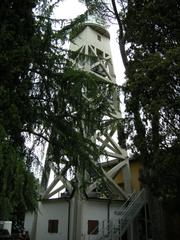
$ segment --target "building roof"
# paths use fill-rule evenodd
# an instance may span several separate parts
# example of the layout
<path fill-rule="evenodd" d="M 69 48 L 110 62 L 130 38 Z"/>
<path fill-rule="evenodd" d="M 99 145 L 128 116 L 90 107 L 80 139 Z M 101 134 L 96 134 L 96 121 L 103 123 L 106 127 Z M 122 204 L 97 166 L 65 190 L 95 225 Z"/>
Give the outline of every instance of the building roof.
<path fill-rule="evenodd" d="M 89 26 L 90 27 L 102 35 L 110 39 L 110 35 L 108 31 L 107 32 L 107 28 L 106 30 L 105 27 L 100 24 L 95 23 L 91 23 L 87 22 L 89 23 L 85 23 L 85 26 Z"/>
<path fill-rule="evenodd" d="M 71 36 L 71 39 L 75 38 L 78 35 L 88 26 L 103 36 L 104 36 L 110 39 L 110 35 L 106 28 L 100 24 L 96 23 L 87 22 L 83 24 L 79 27 L 78 26 L 78 30 L 77 28 L 75 33 L 74 31 Z"/>

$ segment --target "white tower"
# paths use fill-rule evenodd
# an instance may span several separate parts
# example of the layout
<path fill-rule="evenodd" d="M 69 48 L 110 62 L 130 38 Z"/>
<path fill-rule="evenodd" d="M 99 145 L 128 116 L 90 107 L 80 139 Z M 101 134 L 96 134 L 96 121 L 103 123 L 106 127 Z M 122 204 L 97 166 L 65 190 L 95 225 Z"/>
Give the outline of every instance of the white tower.
<path fill-rule="evenodd" d="M 48 157 L 45 163 L 42 179 L 42 185 L 44 189 L 42 196 L 42 200 L 39 204 L 39 211 L 31 221 L 32 223 L 31 235 L 33 240 L 39 240 L 44 238 L 49 239 L 46 235 L 51 236 L 58 236 L 65 240 L 86 240 L 91 239 L 89 233 L 88 224 L 89 214 L 92 222 L 95 213 L 97 221 L 108 233 L 110 218 L 109 205 L 113 198 L 119 202 L 125 201 L 131 193 L 131 179 L 129 162 L 126 151 L 123 147 L 118 144 L 117 135 L 117 127 L 121 120 L 118 91 L 113 66 L 110 45 L 110 37 L 109 33 L 101 23 L 97 24 L 94 18 L 80 27 L 78 32 L 73 36 L 69 51 L 73 53 L 70 60 L 74 68 L 88 72 L 97 79 L 100 84 L 111 85 L 112 92 L 109 101 L 109 107 L 105 113 L 104 119 L 108 119 L 111 124 L 107 124 L 107 130 L 102 133 L 98 128 L 93 136 L 87 136 L 102 149 L 100 159 L 102 160 L 100 165 L 103 173 L 102 177 L 107 184 L 112 194 L 112 199 L 107 198 L 98 187 L 98 180 L 90 183 L 86 187 L 84 196 L 79 190 L 78 184 L 74 185 L 71 180 L 64 176 L 63 171 L 57 171 L 52 161 L 49 165 Z M 44 226 L 50 216 L 52 222 L 57 223 L 60 218 L 61 226 L 61 233 L 55 228 L 60 235 L 52 235 L 46 231 L 43 236 Z M 106 203 L 106 207 L 101 213 L 106 219 L 106 225 L 103 219 L 97 220 L 100 216 L 98 212 L 97 204 L 94 209 L 92 207 L 92 202 L 88 200 L 96 193 L 96 198 L 101 210 L 103 205 L 100 206 L 100 202 Z M 123 176 L 123 180 L 124 186 L 119 186 L 114 179 L 120 170 Z M 64 198 L 59 197 L 59 199 L 50 199 L 61 193 L 65 188 Z M 127 222 L 127 218 L 124 218 L 128 227 L 131 226 L 131 219 Z M 134 215 L 134 209 L 130 209 Z M 30 221 L 26 221 L 28 227 Z M 83 126 L 86 133 L 86 126 Z M 50 173 L 54 173 L 51 177 L 50 178 Z M 88 207 L 93 210 L 91 213 Z M 117 236 L 119 240 L 120 235 Z"/>
<path fill-rule="evenodd" d="M 104 82 L 105 83 L 112 84 L 113 88 L 112 96 L 109 100 L 111 108 L 107 110 L 107 114 L 103 117 L 113 120 L 111 125 L 106 128 L 108 128 L 105 135 L 99 135 L 91 136 L 95 142 L 99 145 L 104 152 L 107 161 L 115 163 L 114 166 L 108 173 L 104 172 L 106 178 L 112 188 L 112 192 L 115 191 L 119 198 L 126 199 L 128 195 L 131 191 L 129 162 L 128 161 L 126 150 L 117 143 L 117 126 L 121 120 L 121 115 L 119 103 L 119 99 L 116 81 L 116 77 L 114 71 L 110 46 L 110 34 L 101 23 L 96 24 L 94 16 L 93 18 L 81 26 L 75 36 L 71 39 L 70 50 L 75 57 L 70 59 L 75 68 L 91 73 L 98 78 L 100 83 Z M 45 162 L 44 172 L 42 179 L 42 183 L 45 190 L 43 198 L 47 199 L 52 197 L 64 188 L 70 193 L 73 191 L 73 187 L 70 181 L 64 178 L 61 173 L 55 174 L 53 179 L 48 187 L 48 184 L 50 173 L 54 168 L 52 163 Z M 123 172 L 124 189 L 117 185 L 112 179 L 121 168 Z M 87 187 L 86 192 L 88 194 L 96 188 L 96 183 L 95 183 Z M 59 181 L 62 184 L 59 186 Z"/>
<path fill-rule="evenodd" d="M 130 180 L 131 182 L 130 173 L 129 162 L 127 156 L 126 150 L 117 144 L 117 141 L 115 140 L 117 132 L 117 125 L 121 119 L 121 115 L 119 103 L 119 98 L 117 89 L 116 78 L 114 71 L 111 52 L 110 45 L 110 34 L 102 24 L 103 23 L 97 23 L 94 17 L 87 22 L 82 26 L 73 38 L 70 45 L 70 51 L 75 52 L 75 56 L 71 61 L 75 68 L 88 72 L 99 78 L 99 82 L 109 83 L 113 85 L 113 90 L 111 99 L 109 99 L 110 105 L 111 107 L 107 111 L 105 118 L 112 119 L 113 124 L 107 127 L 109 128 L 105 135 L 98 135 L 94 136 L 94 141 L 98 142 L 98 143 L 104 151 L 104 155 L 106 156 L 106 161 L 111 162 L 117 163 L 107 172 L 104 171 L 104 175 L 113 193 L 117 196 L 119 196 L 118 199 L 126 199 L 131 192 L 131 187 Z M 74 206 L 77 206 L 72 223 L 77 222 L 76 228 L 72 232 L 75 240 L 80 238 L 83 231 L 82 227 L 82 223 L 79 219 L 83 219 L 82 199 L 77 197 L 74 202 Z M 113 178 L 117 173 L 122 168 L 124 183 L 124 189 L 117 185 Z M 95 182 L 87 187 L 86 194 L 89 195 L 96 189 L 97 183 Z"/>
<path fill-rule="evenodd" d="M 113 177 L 120 168 L 124 169 L 123 170 L 124 186 L 124 190 L 118 187 L 115 182 L 112 182 L 113 187 L 120 191 L 125 196 L 131 192 L 131 188 L 130 183 L 131 179 L 130 175 L 129 164 L 126 150 L 118 144 L 116 133 L 117 133 L 117 125 L 121 120 L 121 114 L 120 110 L 119 99 L 116 81 L 116 77 L 114 71 L 112 58 L 110 44 L 110 34 L 106 29 L 102 22 L 97 23 L 96 17 L 91 17 L 79 30 L 79 31 L 76 35 L 72 40 L 70 47 L 70 51 L 76 52 L 76 57 L 72 61 L 74 65 L 77 69 L 80 69 L 93 74 L 100 79 L 99 81 L 110 83 L 114 86 L 114 91 L 112 94 L 112 98 L 108 100 L 111 104 L 111 109 L 112 110 L 108 109 L 106 117 L 113 119 L 114 124 L 109 127 L 108 133 L 104 136 L 97 136 L 96 139 L 104 150 L 104 154 L 108 157 L 108 161 L 113 161 L 118 163 L 112 170 L 107 177 Z M 93 189 L 89 187 L 91 190 Z"/>

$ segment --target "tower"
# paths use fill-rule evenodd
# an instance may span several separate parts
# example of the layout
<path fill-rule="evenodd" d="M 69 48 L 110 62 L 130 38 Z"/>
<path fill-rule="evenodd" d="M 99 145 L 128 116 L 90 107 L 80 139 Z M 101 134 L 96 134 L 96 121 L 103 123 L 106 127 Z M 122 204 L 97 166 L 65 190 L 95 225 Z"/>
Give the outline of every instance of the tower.
<path fill-rule="evenodd" d="M 126 151 L 122 146 L 117 143 L 117 129 L 122 119 L 119 104 L 118 87 L 116 83 L 116 77 L 114 71 L 110 45 L 110 34 L 102 24 L 97 22 L 94 18 L 92 18 L 82 25 L 71 39 L 70 50 L 71 54 L 70 61 L 75 69 L 78 69 L 89 73 L 91 76 L 96 78 L 97 84 L 105 86 L 110 86 L 109 108 L 105 112 L 103 120 L 107 120 L 108 123 L 104 132 L 97 129 L 92 136 L 89 136 L 88 128 L 82 123 L 83 128 L 90 140 L 97 144 L 99 149 L 101 149 L 100 162 L 101 168 L 103 173 L 102 177 L 108 185 L 114 199 L 120 201 L 125 201 L 131 193 L 131 178 L 129 162 Z M 109 206 L 112 199 L 108 199 L 103 194 L 100 187 L 98 188 L 98 181 L 92 182 L 86 186 L 85 192 L 85 196 L 82 197 L 79 190 L 78 185 L 74 185 L 73 180 L 68 178 L 63 175 L 63 171 L 56 172 L 54 165 L 46 160 L 42 177 L 42 186 L 44 190 L 42 196 L 42 200 L 40 203 L 39 209 L 40 214 L 36 215 L 35 220 L 33 220 L 33 226 L 43 225 L 44 220 L 41 215 L 45 212 L 46 216 L 56 214 L 55 207 L 59 207 L 56 202 L 53 207 L 45 209 L 43 201 L 46 203 L 54 197 L 61 200 L 61 196 L 65 197 L 64 208 L 60 204 L 62 213 L 67 207 L 66 216 L 68 220 L 65 236 L 61 239 L 68 240 L 72 240 L 89 239 L 87 235 L 87 226 L 84 225 L 87 221 L 85 214 L 87 214 L 88 199 L 94 196 L 98 202 L 102 200 L 107 203 L 108 209 L 103 212 L 103 214 L 109 221 L 110 213 Z M 117 184 L 114 178 L 120 170 L 122 171 L 123 186 Z M 39 240 L 43 238 L 42 231 L 34 229 L 34 240 Z M 58 223 L 56 218 L 50 220 L 50 225 Z M 93 160 L 92 158 L 92 164 L 96 164 Z M 61 193 L 65 188 L 65 191 L 62 195 Z M 106 87 L 102 89 L 106 92 Z M 63 216 L 61 221 L 65 221 Z M 91 100 L 89 99 L 89 104 L 91 104 Z"/>
<path fill-rule="evenodd" d="M 71 58 L 71 62 L 75 68 L 85 71 L 93 75 L 99 79 L 99 82 L 107 83 L 112 86 L 111 98 L 109 99 L 110 107 L 106 113 L 105 117 L 112 121 L 114 123 L 107 126 L 108 130 L 105 134 L 97 135 L 93 136 L 93 140 L 98 144 L 103 151 L 106 161 L 101 165 L 109 163 L 115 163 L 111 169 L 107 172 L 104 171 L 104 175 L 113 193 L 120 199 L 126 200 L 131 191 L 131 179 L 129 163 L 127 156 L 126 150 L 121 146 L 117 142 L 117 126 L 121 119 L 120 105 L 119 101 L 118 90 L 116 82 L 116 77 L 114 71 L 111 51 L 110 44 L 110 34 L 103 25 L 102 22 L 98 23 L 96 18 L 92 17 L 86 23 L 79 28 L 77 33 L 72 39 L 70 46 L 70 51 L 76 53 L 74 58 Z M 122 168 L 124 185 L 123 188 L 118 185 L 113 179 L 113 178 L 117 173 Z M 97 187 L 97 181 L 86 188 L 86 194 L 91 195 Z M 79 207 L 79 213 L 77 213 L 77 218 L 75 221 L 82 218 L 82 207 Z M 82 231 L 82 229 L 80 231 L 76 228 L 75 232 L 77 235 L 75 239 L 80 239 Z M 82 205 L 81 201 L 82 200 L 78 199 L 76 204 L 80 206 Z M 82 224 L 80 221 L 79 228 L 82 228 Z"/>
<path fill-rule="evenodd" d="M 72 56 L 70 59 L 74 68 L 90 73 L 101 83 L 112 85 L 111 96 L 108 101 L 109 101 L 110 107 L 105 114 L 104 119 L 112 120 L 112 124 L 107 125 L 107 128 L 105 134 L 98 134 L 98 128 L 94 136 L 89 136 L 101 149 L 106 159 L 102 165 L 108 163 L 113 162 L 113 168 L 108 173 L 104 172 L 105 177 L 113 191 L 122 199 L 126 199 L 131 192 L 129 161 L 128 160 L 126 150 L 117 143 L 117 126 L 122 121 L 119 103 L 118 88 L 114 71 L 112 58 L 110 44 L 110 34 L 102 24 L 103 23 L 97 23 L 95 18 L 91 17 L 86 23 L 81 26 L 71 40 L 70 51 Z M 49 163 L 45 161 L 45 165 L 42 180 L 42 184 L 45 190 L 42 198 L 50 198 L 59 192 L 64 188 L 70 193 L 73 191 L 73 187 L 70 181 L 64 178 L 61 174 L 55 175 L 53 181 L 51 178 L 51 182 L 48 186 L 48 182 L 50 177 L 50 172 L 53 171 L 53 164 L 49 165 Z M 123 188 L 117 185 L 112 179 L 119 169 L 122 169 L 124 185 Z M 85 193 L 90 194 L 96 187 L 95 183 L 88 186 Z M 83 129 L 87 129 L 85 125 Z M 60 186 L 57 185 L 61 182 Z"/>

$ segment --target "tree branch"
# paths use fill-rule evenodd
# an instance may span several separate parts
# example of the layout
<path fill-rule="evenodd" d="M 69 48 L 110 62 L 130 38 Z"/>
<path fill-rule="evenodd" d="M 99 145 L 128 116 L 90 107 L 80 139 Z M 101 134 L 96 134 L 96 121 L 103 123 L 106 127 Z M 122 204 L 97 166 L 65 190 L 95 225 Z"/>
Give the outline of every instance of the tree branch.
<path fill-rule="evenodd" d="M 119 41 L 120 51 L 122 59 L 125 69 L 127 68 L 127 65 L 128 61 L 125 49 L 125 42 L 124 37 L 123 26 L 122 21 L 119 16 L 115 1 L 116 0 L 111 0 L 115 16 L 115 17 L 117 20 L 117 21 L 119 28 L 119 34 L 118 39 Z"/>
<path fill-rule="evenodd" d="M 24 132 L 25 133 L 32 134 L 41 138 L 48 142 L 50 142 L 50 140 L 45 136 L 41 134 L 43 133 L 38 133 L 32 130 L 24 129 L 23 128 L 21 132 L 23 133 Z"/>

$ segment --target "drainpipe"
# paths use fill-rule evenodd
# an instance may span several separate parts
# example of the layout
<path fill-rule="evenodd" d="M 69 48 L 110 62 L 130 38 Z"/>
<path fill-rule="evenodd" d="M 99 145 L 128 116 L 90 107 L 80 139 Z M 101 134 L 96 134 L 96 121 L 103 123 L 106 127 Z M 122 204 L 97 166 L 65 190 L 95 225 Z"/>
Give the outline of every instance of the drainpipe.
<path fill-rule="evenodd" d="M 148 240 L 148 232 L 147 219 L 147 205 L 146 203 L 144 207 L 145 209 L 145 228 L 146 240 Z"/>
<path fill-rule="evenodd" d="M 37 213 L 35 210 L 33 214 L 33 219 L 32 228 L 30 233 L 30 237 L 32 240 L 36 240 L 37 236 L 37 229 L 38 217 L 40 206 L 40 204 L 42 204 L 40 200 L 38 203 Z"/>
<path fill-rule="evenodd" d="M 110 218 L 110 205 L 111 203 L 109 199 L 108 204 L 107 215 L 107 219 L 109 222 Z"/>
<path fill-rule="evenodd" d="M 107 211 L 107 218 L 108 230 L 107 228 L 109 234 L 110 228 L 110 208 L 111 200 L 108 200 Z"/>
<path fill-rule="evenodd" d="M 68 238 L 66 239 L 70 240 L 70 222 L 71 212 L 71 208 L 70 210 L 71 206 L 70 199 L 68 199 Z"/>

